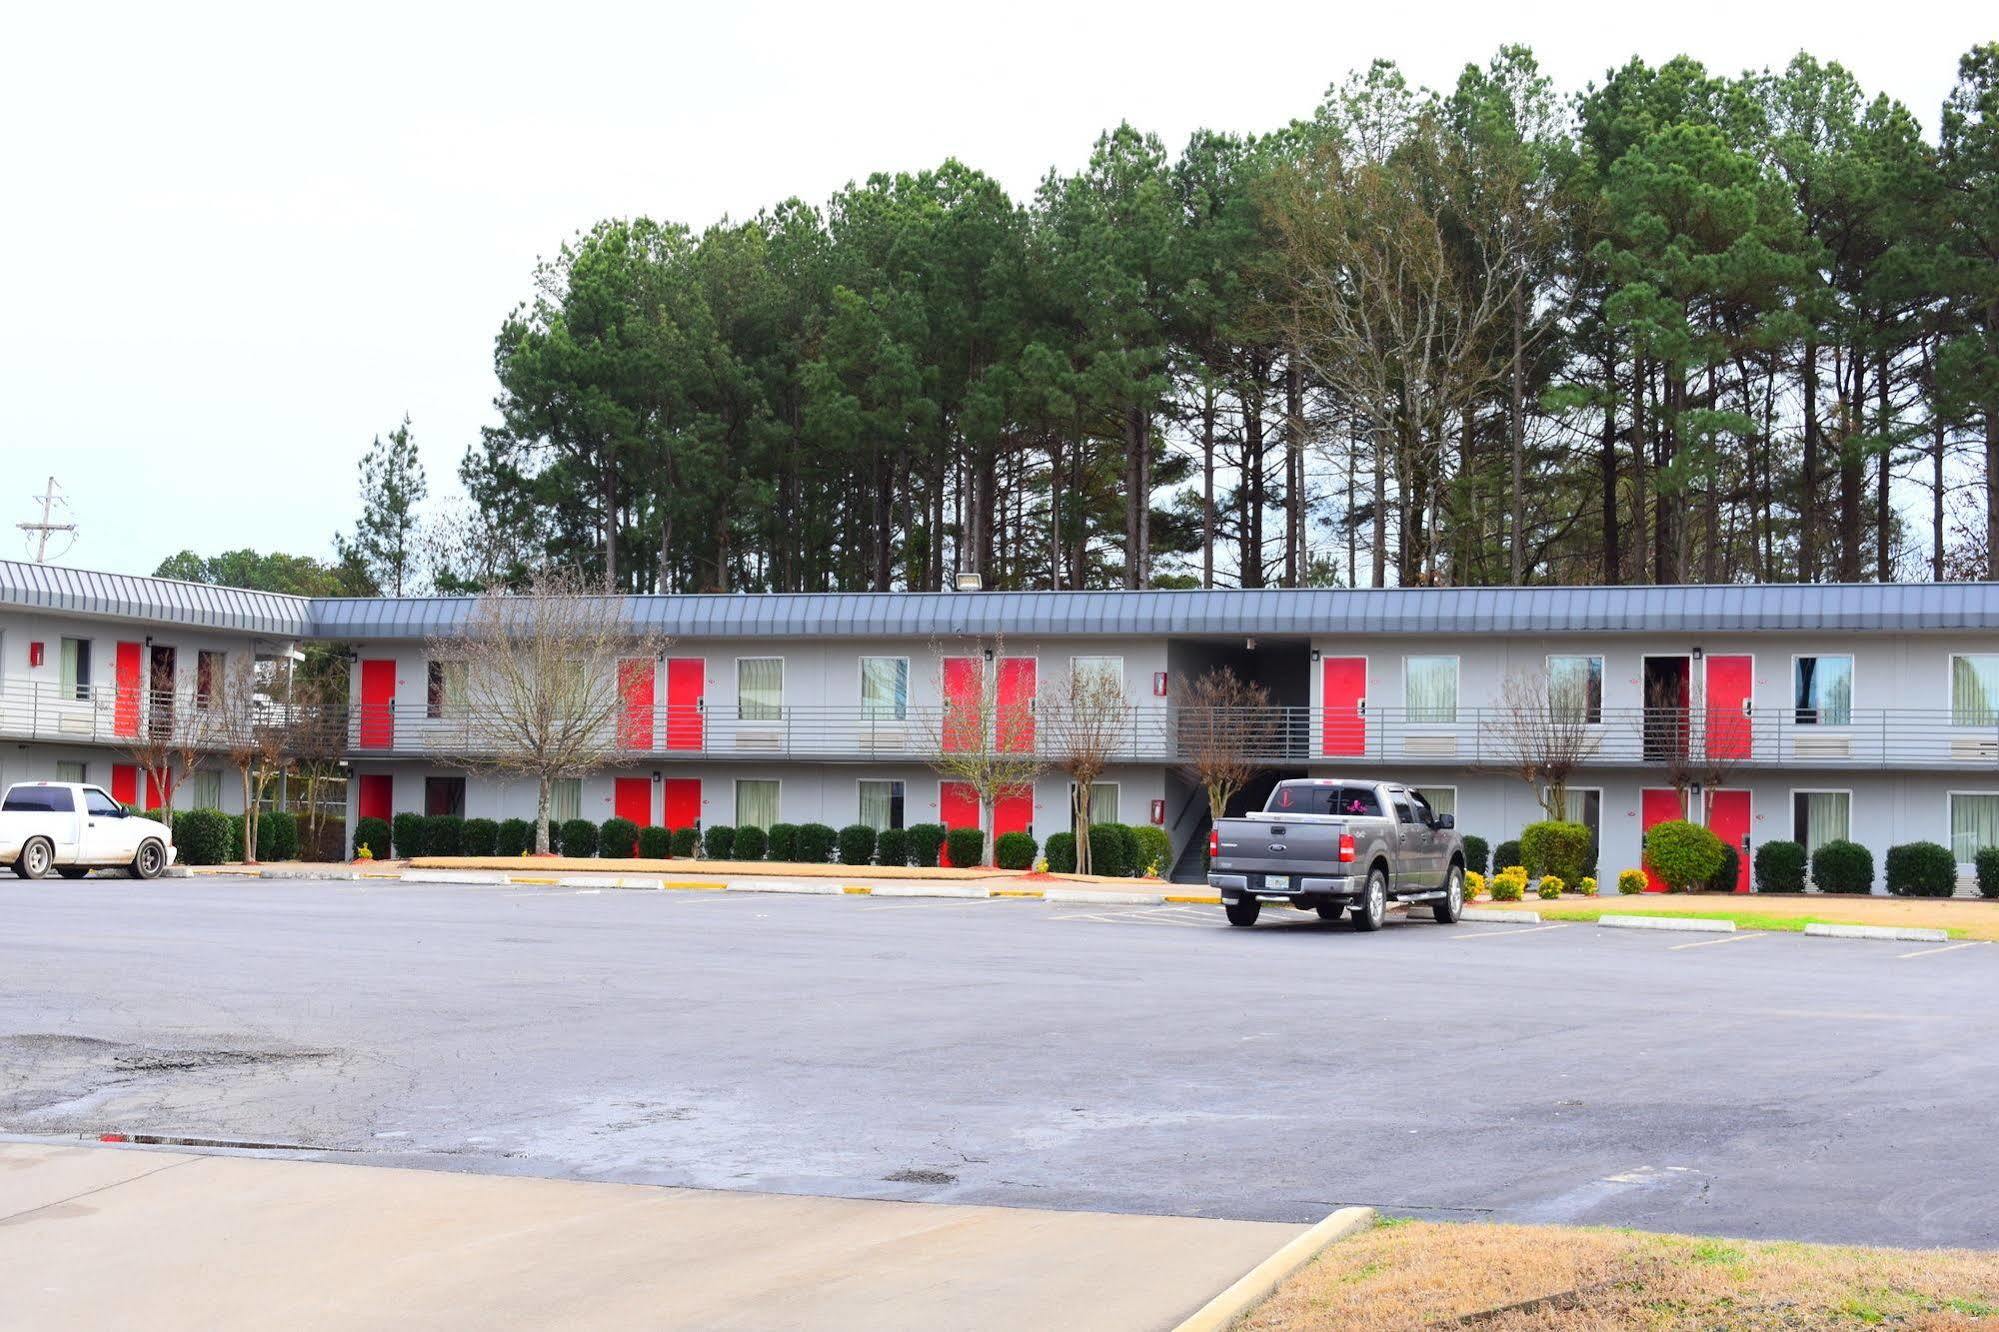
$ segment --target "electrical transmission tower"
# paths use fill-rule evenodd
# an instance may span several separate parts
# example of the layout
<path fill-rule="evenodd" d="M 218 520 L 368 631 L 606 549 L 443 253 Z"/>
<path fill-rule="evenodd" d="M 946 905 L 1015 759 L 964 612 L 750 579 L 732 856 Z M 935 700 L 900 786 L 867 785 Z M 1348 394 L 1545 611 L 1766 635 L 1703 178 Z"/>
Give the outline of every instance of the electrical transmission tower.
<path fill-rule="evenodd" d="M 23 521 L 16 526 L 25 533 L 25 543 L 32 552 L 35 564 L 46 563 L 51 555 L 49 548 L 51 534 L 67 533 L 67 542 L 52 554 L 59 559 L 76 542 L 78 526 L 74 521 L 57 521 L 58 517 L 71 516 L 69 504 L 59 493 L 60 488 L 55 478 L 50 476 L 44 493 L 30 498 L 40 506 L 40 521 Z"/>

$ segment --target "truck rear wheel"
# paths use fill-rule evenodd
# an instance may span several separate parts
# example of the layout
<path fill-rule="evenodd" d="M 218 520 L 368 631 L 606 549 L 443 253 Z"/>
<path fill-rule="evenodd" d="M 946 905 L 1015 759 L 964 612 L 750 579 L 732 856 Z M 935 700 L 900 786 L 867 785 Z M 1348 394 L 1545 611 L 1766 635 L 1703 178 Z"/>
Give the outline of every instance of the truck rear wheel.
<path fill-rule="evenodd" d="M 1243 927 L 1254 926 L 1260 914 L 1260 902 L 1257 898 L 1245 896 L 1236 900 L 1225 902 L 1225 913 L 1231 926 Z"/>
<path fill-rule="evenodd" d="M 1434 918 L 1440 924 L 1454 924 L 1459 922 L 1464 905 L 1464 872 L 1461 865 L 1453 864 L 1447 876 L 1445 897 L 1432 906 Z"/>
<path fill-rule="evenodd" d="M 52 867 L 53 857 L 52 847 L 46 839 L 38 837 L 30 840 L 23 846 L 14 865 L 15 873 L 23 879 L 40 879 L 47 875 Z"/>
<path fill-rule="evenodd" d="M 1364 896 L 1352 909 L 1352 925 L 1357 931 L 1368 932 L 1380 929 L 1385 921 L 1387 902 L 1387 880 L 1385 872 L 1378 866 L 1370 871 Z"/>

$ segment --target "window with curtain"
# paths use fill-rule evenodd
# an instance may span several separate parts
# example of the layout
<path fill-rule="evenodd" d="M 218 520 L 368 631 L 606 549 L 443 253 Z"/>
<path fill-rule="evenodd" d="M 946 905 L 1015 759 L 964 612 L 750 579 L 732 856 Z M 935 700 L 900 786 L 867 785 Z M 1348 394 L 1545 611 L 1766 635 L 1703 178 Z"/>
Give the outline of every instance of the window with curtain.
<path fill-rule="evenodd" d="M 1451 787 L 1426 787 L 1417 791 L 1434 814 L 1439 815 L 1449 814 L 1455 816 L 1457 809 L 1457 790 Z"/>
<path fill-rule="evenodd" d="M 893 657 L 863 657 L 861 661 L 861 689 L 864 720 L 906 720 L 909 665 L 907 658 Z"/>
<path fill-rule="evenodd" d="M 1120 822 L 1120 784 L 1116 782 L 1098 782 L 1091 784 L 1089 815 L 1092 825 Z M 1071 831 L 1075 831 L 1073 816 L 1075 789 L 1073 782 L 1070 787 Z"/>
<path fill-rule="evenodd" d="M 1804 845 L 1808 856 L 1828 841 L 1848 839 L 1850 824 L 1850 793 L 1843 792 L 1794 792 L 1794 839 Z"/>
<path fill-rule="evenodd" d="M 1457 657 L 1423 656 L 1405 658 L 1405 709 L 1410 722 L 1455 722 L 1457 718 L 1459 665 Z"/>
<path fill-rule="evenodd" d="M 1569 788 L 1564 791 L 1564 816 L 1566 821 L 1580 823 L 1589 828 L 1594 839 L 1600 827 L 1601 791 L 1593 789 Z"/>
<path fill-rule="evenodd" d="M 1974 864 L 1978 851 L 1990 847 L 1999 847 L 1999 793 L 1955 793 L 1950 796 L 1951 843 L 1955 859 L 1961 864 Z"/>
<path fill-rule="evenodd" d="M 550 818 L 552 822 L 561 822 L 581 817 L 581 778 L 552 780 L 550 798 Z"/>
<path fill-rule="evenodd" d="M 1078 656 L 1071 658 L 1071 675 L 1079 685 L 1087 681 L 1104 680 L 1117 687 L 1122 691 L 1124 678 L 1124 662 L 1121 656 Z"/>
<path fill-rule="evenodd" d="M 890 780 L 860 780 L 859 785 L 859 822 L 876 830 L 899 829 L 904 826 L 904 804 L 905 790 L 903 782 Z"/>
<path fill-rule="evenodd" d="M 1548 657 L 1549 701 L 1551 712 L 1556 719 L 1595 725 L 1602 722 L 1603 657 L 1592 655 L 1557 655 Z"/>
<path fill-rule="evenodd" d="M 462 660 L 433 660 L 428 663 L 426 715 L 430 718 L 460 717 L 466 691 L 467 663 Z"/>
<path fill-rule="evenodd" d="M 735 784 L 736 800 L 735 827 L 757 827 L 766 831 L 779 820 L 779 800 L 780 782 L 775 779 L 738 779 Z"/>
<path fill-rule="evenodd" d="M 61 661 L 60 665 L 62 697 L 66 699 L 89 699 L 92 681 L 91 640 L 64 638 L 61 642 Z"/>
<path fill-rule="evenodd" d="M 197 652 L 197 672 L 195 705 L 197 709 L 207 710 L 216 696 L 225 686 L 225 654 L 219 651 L 201 650 Z M 198 806 L 205 809 L 211 806 Z"/>
<path fill-rule="evenodd" d="M 86 775 L 87 765 L 82 762 L 58 760 L 55 765 L 55 781 L 67 783 L 83 783 L 88 780 Z"/>
<path fill-rule="evenodd" d="M 190 779 L 190 792 L 191 804 L 188 808 L 211 810 L 218 810 L 221 805 L 221 783 L 222 775 L 219 770 L 205 769 L 194 772 Z"/>
<path fill-rule="evenodd" d="M 742 658 L 737 661 L 738 717 L 746 721 L 775 721 L 781 718 L 783 687 L 783 658 Z"/>
<path fill-rule="evenodd" d="M 1952 656 L 1952 725 L 1991 726 L 1999 723 L 1999 656 L 1987 655 Z"/>
<path fill-rule="evenodd" d="M 1800 656 L 1794 661 L 1794 721 L 1800 725 L 1846 725 L 1851 723 L 1853 660 L 1851 656 Z"/>

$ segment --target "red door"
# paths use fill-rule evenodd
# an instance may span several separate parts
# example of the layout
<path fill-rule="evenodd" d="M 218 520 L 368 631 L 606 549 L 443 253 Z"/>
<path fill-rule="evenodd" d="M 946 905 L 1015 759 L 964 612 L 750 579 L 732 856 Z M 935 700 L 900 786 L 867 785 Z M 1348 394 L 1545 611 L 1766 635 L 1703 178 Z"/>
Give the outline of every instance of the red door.
<path fill-rule="evenodd" d="M 628 820 L 641 828 L 652 825 L 651 781 L 644 777 L 621 777 L 614 780 L 614 816 Z M 636 855 L 636 843 L 633 850 Z"/>
<path fill-rule="evenodd" d="M 1366 754 L 1365 704 L 1367 689 L 1367 659 L 1363 657 L 1327 657 L 1322 662 L 1322 752 L 1327 756 L 1361 756 Z"/>
<path fill-rule="evenodd" d="M 358 742 L 360 748 L 389 748 L 393 746 L 394 734 L 393 704 L 395 689 L 395 662 L 391 659 L 366 659 L 360 662 L 361 694 Z"/>
<path fill-rule="evenodd" d="M 1024 791 L 1016 795 L 1006 797 L 996 802 L 994 814 L 995 827 L 993 832 L 994 839 L 1006 833 L 1031 831 L 1033 820 L 1033 796 L 1031 791 Z"/>
<path fill-rule="evenodd" d="M 143 808 L 149 810 L 165 809 L 171 805 L 174 787 L 172 775 L 167 775 L 163 784 L 158 776 L 148 772 L 146 780 L 146 800 Z"/>
<path fill-rule="evenodd" d="M 995 748 L 1002 752 L 1032 752 L 1035 740 L 1034 702 L 1036 695 L 1037 663 L 1033 658 L 1008 658 L 1000 660 L 997 680 L 995 730 Z"/>
<path fill-rule="evenodd" d="M 139 727 L 142 687 L 142 643 L 118 642 L 115 648 L 114 734 L 119 737 L 137 737 Z"/>
<path fill-rule="evenodd" d="M 392 819 L 393 803 L 393 780 L 390 774 L 362 774 L 359 778 L 359 786 L 357 804 L 357 818 Z"/>
<path fill-rule="evenodd" d="M 1738 853 L 1738 874 L 1734 892 L 1749 893 L 1751 885 L 1751 862 L 1744 845 L 1751 831 L 1752 817 L 1752 794 L 1746 790 L 1723 789 L 1712 792 L 1707 825 L 1713 833 Z"/>
<path fill-rule="evenodd" d="M 667 663 L 666 749 L 670 750 L 701 751 L 705 746 L 705 724 L 703 707 L 705 694 L 705 658 L 672 658 Z M 694 826 L 691 819 L 688 824 L 671 826 Z"/>
<path fill-rule="evenodd" d="M 701 814 L 701 783 L 699 778 L 669 778 L 664 781 L 663 802 L 663 826 L 673 830 L 699 826 Z"/>
<path fill-rule="evenodd" d="M 1685 815 L 1685 807 L 1680 793 L 1672 788 L 1648 789 L 1641 790 L 1641 847 L 1643 833 L 1660 823 L 1683 819 Z M 1647 892 L 1663 892 L 1666 888 L 1664 881 L 1660 879 L 1646 866 Z"/>
<path fill-rule="evenodd" d="M 114 764 L 111 769 L 110 793 L 113 799 L 122 805 L 136 807 L 137 801 L 137 766 L 132 764 Z"/>
<path fill-rule="evenodd" d="M 977 829 L 980 825 L 980 806 L 975 790 L 968 782 L 945 781 L 940 784 L 939 819 L 947 830 L 963 828 Z M 950 862 L 945 848 L 940 847 L 938 864 L 947 866 Z"/>
<path fill-rule="evenodd" d="M 1751 758 L 1752 742 L 1753 657 L 1743 655 L 1709 656 L 1706 660 L 1706 751 L 1711 758 L 1745 760 Z"/>
<path fill-rule="evenodd" d="M 647 751 L 653 748 L 653 712 L 655 700 L 656 666 L 653 658 L 621 660 L 617 666 L 621 705 L 618 734 L 620 748 L 633 751 Z"/>
<path fill-rule="evenodd" d="M 983 721 L 980 706 L 983 678 L 980 657 L 949 657 L 942 662 L 942 683 L 945 713 L 942 729 L 942 747 L 946 752 L 978 751 L 982 740 Z"/>

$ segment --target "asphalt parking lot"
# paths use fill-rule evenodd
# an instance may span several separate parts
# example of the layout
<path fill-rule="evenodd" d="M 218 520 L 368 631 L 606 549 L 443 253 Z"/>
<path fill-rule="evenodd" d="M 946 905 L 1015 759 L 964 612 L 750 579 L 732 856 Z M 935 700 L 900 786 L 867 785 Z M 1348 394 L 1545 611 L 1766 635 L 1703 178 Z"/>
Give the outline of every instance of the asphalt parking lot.
<path fill-rule="evenodd" d="M 341 1160 L 734 1189 L 1301 1221 L 1355 1202 L 1420 1217 L 1617 1224 L 1662 1230 L 1897 1244 L 1999 1246 L 1999 1143 L 1988 1130 L 1999 1065 L 1999 948 L 1623 931 L 1580 925 L 1394 923 L 1374 936 L 1280 911 L 1253 930 L 1227 929 L 1217 907 L 1057 907 L 1045 903 L 199 879 L 158 883 L 0 881 L 0 1132 L 39 1137 L 124 1132 L 248 1142 Z"/>

